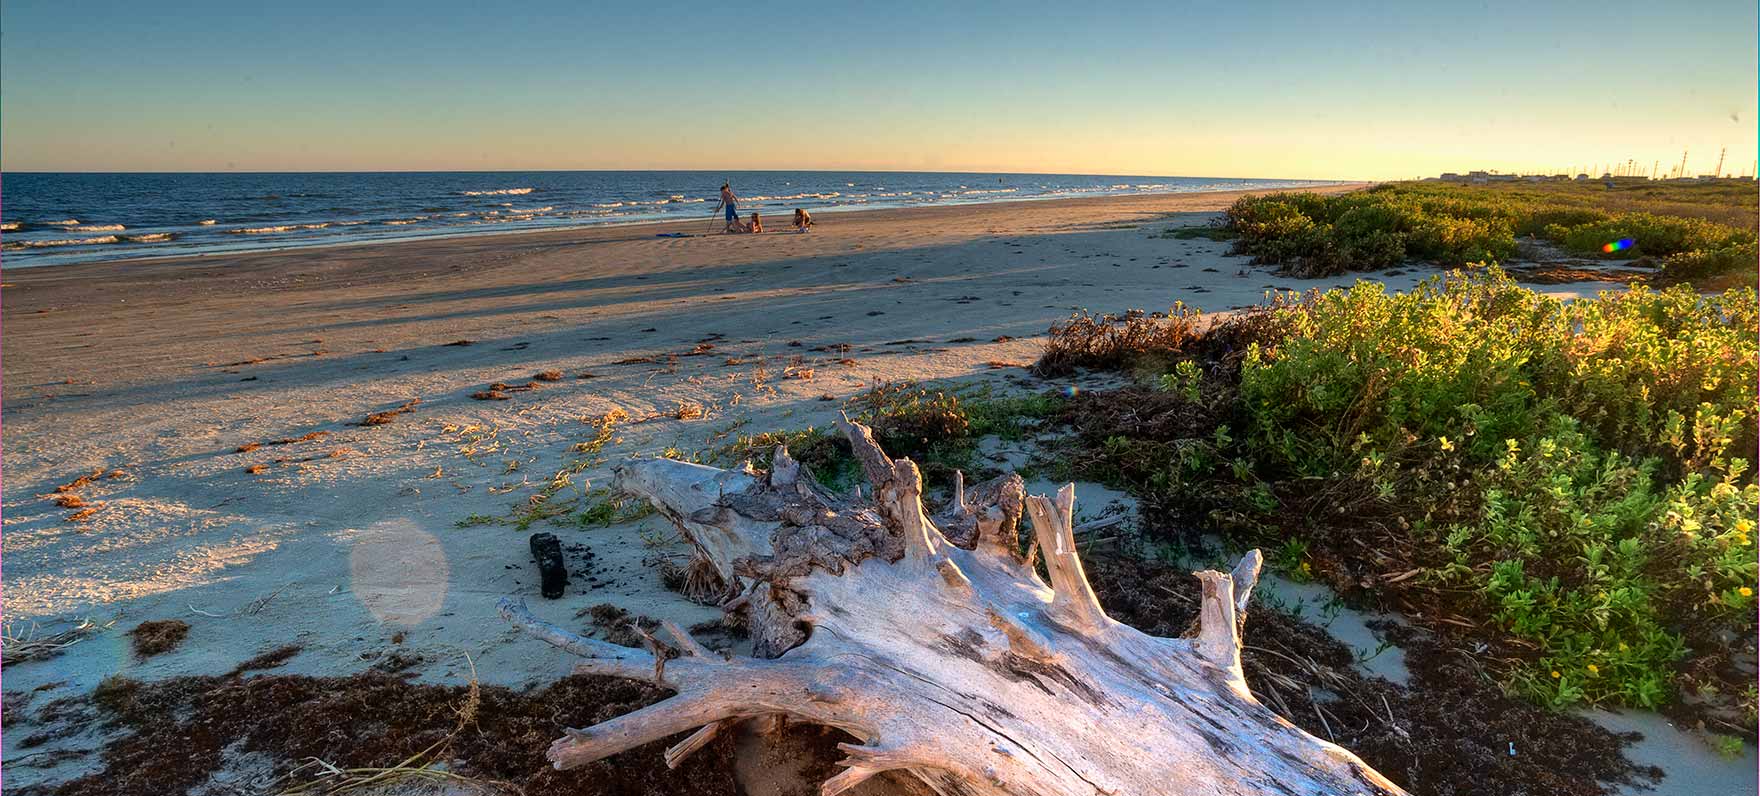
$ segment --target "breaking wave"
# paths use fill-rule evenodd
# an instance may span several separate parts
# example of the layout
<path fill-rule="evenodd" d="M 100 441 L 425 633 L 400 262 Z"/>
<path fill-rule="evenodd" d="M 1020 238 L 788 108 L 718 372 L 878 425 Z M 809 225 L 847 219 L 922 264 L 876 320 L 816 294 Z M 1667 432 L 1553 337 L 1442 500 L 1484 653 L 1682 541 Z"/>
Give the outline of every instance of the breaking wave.
<path fill-rule="evenodd" d="M 308 224 L 298 224 L 243 228 L 227 231 L 233 234 L 246 234 L 250 235 L 283 233 L 307 229 L 322 229 L 328 227 L 330 223 L 312 223 Z"/>
<path fill-rule="evenodd" d="M 523 195 L 532 193 L 535 189 L 528 187 L 523 188 L 515 188 L 475 191 L 463 191 L 459 192 L 460 195 L 469 196 L 488 196 L 511 195 Z"/>
<path fill-rule="evenodd" d="M 3 245 L 4 250 L 15 250 L 72 246 L 114 244 L 122 241 L 121 237 L 114 235 L 96 237 L 67 239 L 57 239 L 22 241 L 8 241 Z"/>

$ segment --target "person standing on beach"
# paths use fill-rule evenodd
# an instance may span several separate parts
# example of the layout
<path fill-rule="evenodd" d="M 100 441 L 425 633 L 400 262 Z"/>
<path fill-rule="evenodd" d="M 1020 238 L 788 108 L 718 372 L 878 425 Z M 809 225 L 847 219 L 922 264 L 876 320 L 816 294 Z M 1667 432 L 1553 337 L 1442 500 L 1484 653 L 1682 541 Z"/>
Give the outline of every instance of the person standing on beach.
<path fill-rule="evenodd" d="M 730 183 L 724 183 L 720 191 L 721 202 L 724 208 L 727 225 L 730 227 L 738 221 L 737 203 L 738 199 L 737 195 L 731 190 Z"/>

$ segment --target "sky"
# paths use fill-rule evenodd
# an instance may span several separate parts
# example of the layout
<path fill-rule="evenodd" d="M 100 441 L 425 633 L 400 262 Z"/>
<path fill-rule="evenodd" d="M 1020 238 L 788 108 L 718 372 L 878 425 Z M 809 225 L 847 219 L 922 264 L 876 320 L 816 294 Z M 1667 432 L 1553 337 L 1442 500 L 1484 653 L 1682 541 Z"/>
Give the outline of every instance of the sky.
<path fill-rule="evenodd" d="M 878 3 L 458 2 L 159 3 L 3 0 L 0 4 L 0 169 L 19 171 L 325 171 L 611 169 L 804 169 L 982 171 L 1331 179 L 1393 179 L 1472 169 L 1550 173 L 1627 161 L 1670 169 L 1687 149 L 1692 173 L 1709 172 L 1726 146 L 1725 173 L 1748 173 L 1756 156 L 1756 5 L 1753 1 L 1442 3 L 1400 2 Z"/>

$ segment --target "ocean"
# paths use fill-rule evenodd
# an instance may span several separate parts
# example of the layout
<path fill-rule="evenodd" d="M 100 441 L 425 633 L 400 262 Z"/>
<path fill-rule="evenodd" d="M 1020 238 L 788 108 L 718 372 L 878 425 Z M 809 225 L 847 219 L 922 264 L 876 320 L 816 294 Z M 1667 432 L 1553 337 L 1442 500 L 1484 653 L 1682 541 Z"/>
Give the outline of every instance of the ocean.
<path fill-rule="evenodd" d="M 742 215 L 760 211 L 781 228 L 797 206 L 816 214 L 846 210 L 1095 196 L 1235 190 L 1266 190 L 1322 184 L 1316 181 L 1148 176 L 902 172 L 764 171 L 549 171 L 541 172 L 240 173 L 9 173 L 0 178 L 0 265 L 14 267 L 399 240 L 432 236 L 519 231 L 671 220 L 696 220 L 710 231 L 721 182 L 732 181 Z"/>

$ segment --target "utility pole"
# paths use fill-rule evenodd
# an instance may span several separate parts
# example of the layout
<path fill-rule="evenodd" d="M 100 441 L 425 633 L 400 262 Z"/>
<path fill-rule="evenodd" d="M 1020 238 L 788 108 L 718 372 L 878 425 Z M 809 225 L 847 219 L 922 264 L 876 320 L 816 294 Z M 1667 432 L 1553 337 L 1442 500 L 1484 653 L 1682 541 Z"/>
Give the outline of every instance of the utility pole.
<path fill-rule="evenodd" d="M 1683 154 L 1678 172 L 1678 176 L 1683 179 L 1687 176 L 1686 173 L 1688 150 L 1683 149 Z"/>
<path fill-rule="evenodd" d="M 1725 155 L 1727 151 L 1727 147 L 1720 149 L 1720 154 L 1718 159 L 1717 166 L 1713 174 L 1714 177 L 1719 178 L 1723 177 L 1723 168 Z"/>
<path fill-rule="evenodd" d="M 1650 173 L 1651 179 L 1660 179 L 1659 164 L 1659 160 L 1653 161 L 1653 166 Z"/>

